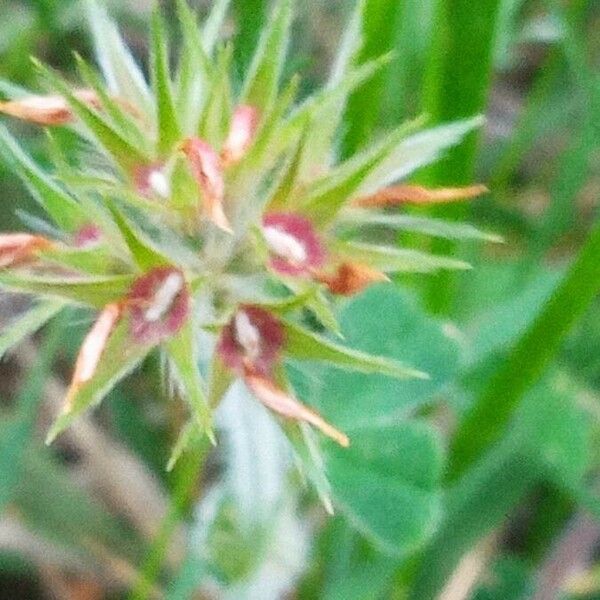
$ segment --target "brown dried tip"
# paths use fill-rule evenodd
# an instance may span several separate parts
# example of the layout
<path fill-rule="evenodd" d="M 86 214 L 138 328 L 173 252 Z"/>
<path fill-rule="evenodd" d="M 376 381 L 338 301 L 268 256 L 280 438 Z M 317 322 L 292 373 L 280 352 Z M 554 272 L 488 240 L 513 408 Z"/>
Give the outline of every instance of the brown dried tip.
<path fill-rule="evenodd" d="M 353 202 L 354 206 L 365 208 L 391 207 L 403 204 L 434 204 L 460 201 L 470 199 L 481 195 L 489 191 L 485 185 L 476 185 L 459 188 L 447 188 L 429 189 L 421 186 L 405 185 L 399 185 L 384 189 L 370 196 L 363 197 L 358 199 Z"/>
<path fill-rule="evenodd" d="M 119 304 L 114 303 L 106 305 L 90 331 L 86 336 L 81 347 L 77 358 L 73 376 L 67 395 L 66 408 L 70 408 L 73 399 L 82 385 L 91 380 L 95 373 L 100 359 L 110 335 L 120 317 L 122 310 Z"/>
<path fill-rule="evenodd" d="M 326 285 L 333 294 L 348 296 L 358 293 L 370 285 L 379 282 L 388 282 L 390 281 L 386 274 L 361 263 L 349 262 L 344 262 L 339 265 L 334 274 L 319 273 L 314 276 L 320 282 Z"/>
<path fill-rule="evenodd" d="M 26 233 L 9 233 L 5 234 L 0 234 L 0 268 L 4 268 L 21 263 L 30 259 L 36 251 L 52 247 L 53 243 L 45 238 L 40 236 Z"/>
<path fill-rule="evenodd" d="M 203 205 L 206 216 L 217 226 L 228 233 L 233 233 L 224 209 L 225 186 L 220 158 L 211 145 L 199 138 L 188 138 L 181 144 L 181 149 L 187 157 L 191 168 L 202 195 Z"/>
<path fill-rule="evenodd" d="M 316 412 L 305 406 L 292 396 L 275 385 L 271 380 L 252 372 L 247 371 L 244 376 L 244 380 L 252 393 L 263 405 L 285 418 L 306 422 L 317 428 L 325 435 L 329 437 L 344 447 L 349 447 L 350 441 L 348 437 L 328 423 Z"/>
<path fill-rule="evenodd" d="M 74 114 L 67 100 L 59 95 L 33 95 L 16 100 L 0 103 L 0 112 L 36 124 L 46 126 L 55 126 L 71 123 L 74 119 Z M 91 90 L 84 89 L 73 92 L 75 96 L 83 102 L 95 108 L 100 108 L 100 103 L 96 94 Z"/>

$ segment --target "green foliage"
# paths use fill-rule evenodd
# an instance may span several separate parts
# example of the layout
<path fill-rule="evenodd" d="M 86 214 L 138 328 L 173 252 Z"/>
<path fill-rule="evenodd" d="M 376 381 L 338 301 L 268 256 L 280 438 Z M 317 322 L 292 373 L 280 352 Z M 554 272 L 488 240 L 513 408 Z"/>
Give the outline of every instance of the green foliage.
<path fill-rule="evenodd" d="M 595 31 L 600 17 L 592 2 L 424 0 L 310 3 L 217 0 L 199 27 L 193 4 L 183 0 L 133 16 L 125 5 L 86 2 L 8 2 L 0 8 L 0 97 L 25 99 L 41 77 L 43 89 L 62 95 L 74 117 L 43 140 L 32 127 L 0 127 L 0 153 L 6 230 L 15 204 L 25 226 L 53 243 L 0 270 L 0 288 L 33 297 L 0 331 L 0 356 L 9 358 L 1 394 L 9 394 L 20 344 L 60 314 L 71 321 L 50 323 L 33 370 L 0 420 L 0 506 L 46 544 L 76 558 L 76 570 L 95 572 L 108 556 L 135 580 L 131 597 L 181 600 L 206 591 L 227 597 L 277 598 L 290 593 L 303 600 L 437 599 L 463 559 L 488 535 L 496 542 L 471 595 L 476 600 L 530 598 L 549 550 L 561 542 L 569 519 L 581 510 L 600 516 L 597 492 L 600 440 L 598 357 L 599 232 L 596 213 L 599 86 Z M 116 301 L 124 312 L 100 355 L 93 378 L 70 390 L 71 401 L 49 434 L 51 439 L 110 394 L 108 405 L 95 411 L 94 426 L 111 426 L 157 475 L 170 495 L 170 507 L 149 548 L 127 520 L 127 508 L 102 503 L 74 482 L 70 466 L 38 443 L 34 425 L 52 365 L 74 357 L 73 324 Z M 220 420 L 249 365 L 232 370 L 216 349 L 224 327 L 247 305 L 257 305 L 281 322 L 284 344 L 262 376 L 350 437 L 350 448 L 339 448 L 305 423 L 275 415 L 276 429 L 260 429 L 256 413 L 239 408 L 239 437 Z M 134 284 L 158 267 L 176 267 L 190 287 L 190 319 L 161 342 L 138 342 L 132 337 L 130 294 Z M 275 272 L 261 219 L 268 212 L 303 214 L 327 250 L 327 262 L 297 277 Z M 490 196 L 472 206 L 357 208 L 352 202 L 408 178 L 439 187 L 470 183 L 475 176 L 490 187 Z M 396 277 L 349 298 L 334 298 L 322 281 L 350 260 Z M 219 165 L 241 104 L 257 109 L 257 126 L 239 159 Z M 199 137 L 213 147 L 224 197 L 202 164 L 199 171 L 183 150 L 187 138 Z M 207 203 L 220 200 L 233 235 L 211 222 Z M 244 500 L 257 520 L 242 519 L 235 483 L 258 494 Z M 87 16 L 98 69 L 89 61 L 81 24 Z M 142 307 L 147 315 L 169 304 L 167 288 Z M 597 567 L 592 567 L 577 583 L 597 592 Z M 100 240 L 79 246 L 79 233 L 92 224 Z M 19 178 L 39 206 L 28 207 L 12 174 Z M 319 40 L 314 63 L 305 62 L 303 45 Z M 348 24 L 336 43 L 337 26 L 346 7 Z M 333 67 L 324 74 L 320 56 L 334 54 Z M 292 453 L 306 492 L 287 465 Z M 92 103 L 74 91 L 82 85 L 95 93 Z M 285 80 L 301 64 L 309 78 Z M 29 66 L 32 53 L 54 67 Z M 66 58 L 66 47 L 73 46 L 85 57 Z M 159 403 L 162 378 L 168 402 Z M 146 49 L 140 27 L 150 30 Z M 302 46 L 289 42 L 294 28 Z"/>

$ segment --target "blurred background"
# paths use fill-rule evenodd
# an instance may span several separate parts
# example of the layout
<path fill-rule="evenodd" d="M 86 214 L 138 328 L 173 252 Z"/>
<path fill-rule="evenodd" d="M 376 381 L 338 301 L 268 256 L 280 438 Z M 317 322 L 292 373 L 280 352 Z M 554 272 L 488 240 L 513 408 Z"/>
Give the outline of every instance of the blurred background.
<path fill-rule="evenodd" d="M 439 213 L 469 220 L 506 238 L 503 246 L 464 246 L 442 241 L 437 249 L 468 257 L 476 267 L 467 275 L 400 280 L 397 284 L 419 297 L 422 305 L 474 342 L 477 354 L 463 374 L 472 393 L 484 385 L 495 366 L 532 322 L 579 251 L 596 219 L 600 186 L 600 3 L 596 0 L 367 0 L 369 14 L 363 59 L 394 51 L 390 66 L 355 93 L 347 109 L 346 128 L 340 140 L 340 154 L 349 155 L 387 127 L 425 112 L 430 122 L 440 122 L 484 112 L 488 118 L 480 138 L 473 137 L 437 165 L 417 175 L 416 181 L 438 186 L 484 182 L 492 192 L 484 199 Z M 176 496 L 182 477 L 167 474 L 164 468 L 177 420 L 171 413 L 154 364 L 148 364 L 112 395 L 98 414 L 83 419 L 52 448 L 43 446 L 48 407 L 60 402 L 76 351 L 88 323 L 78 318 L 52 326 L 4 358 L 0 366 L 0 600 L 136 598 L 190 598 L 200 579 L 199 568 L 185 553 L 185 522 L 178 517 L 193 514 L 193 499 Z M 569 492 L 548 477 L 518 497 L 495 528 L 492 553 L 482 549 L 485 567 L 471 566 L 481 577 L 466 597 L 489 600 L 537 598 L 600 598 L 600 529 Z M 92 56 L 83 3 L 78 0 L 1 0 L 0 5 L 0 95 L 11 97 L 17 87 L 40 91 L 29 58 L 35 55 L 68 75 L 73 72 L 72 51 Z M 371 551 L 342 541 L 350 535 L 335 518 L 321 533 L 290 598 L 364 599 L 404 598 L 402 568 Z M 589 443 L 572 464 L 583 461 L 591 491 L 600 481 L 600 304 L 597 298 L 565 333 L 559 351 L 548 358 L 547 385 L 572 397 L 584 416 Z M 300 72 L 305 93 L 324 80 L 353 3 L 348 0 L 305 0 L 296 3 L 297 15 L 288 73 Z M 235 0 L 223 36 L 236 39 L 236 68 L 243 73 L 269 8 L 267 0 Z M 144 0 L 105 1 L 137 57 L 145 64 L 147 26 L 152 3 Z M 19 228 L 19 213 L 38 210 L 18 180 L 0 162 L 1 231 Z M 9 126 L 37 161 L 48 163 L 48 142 L 42 131 L 12 121 Z M 0 296 L 0 330 L 23 307 L 23 297 Z M 160 585 L 145 590 L 136 587 L 141 571 L 163 574 Z M 192 2 L 202 15 L 211 2 Z M 166 14 L 173 13 L 172 2 L 162 1 Z M 450 419 L 442 409 L 433 418 Z M 204 472 L 219 468 L 209 460 Z M 186 477 L 197 476 L 191 463 Z"/>

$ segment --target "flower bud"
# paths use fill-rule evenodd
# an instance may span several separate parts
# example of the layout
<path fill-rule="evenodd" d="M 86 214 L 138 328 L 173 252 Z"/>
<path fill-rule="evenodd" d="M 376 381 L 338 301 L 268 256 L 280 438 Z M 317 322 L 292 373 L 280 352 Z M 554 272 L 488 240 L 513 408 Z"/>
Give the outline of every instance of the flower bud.
<path fill-rule="evenodd" d="M 248 105 L 240 105 L 234 112 L 229 133 L 221 152 L 221 158 L 224 166 L 229 166 L 238 162 L 242 159 L 254 140 L 259 120 L 259 114 L 257 109 Z"/>
<path fill-rule="evenodd" d="M 178 332 L 186 321 L 189 313 L 189 292 L 182 272 L 172 267 L 157 267 L 139 278 L 133 285 L 128 296 L 127 303 L 131 315 L 130 323 L 132 336 L 137 343 L 157 344 Z"/>
<path fill-rule="evenodd" d="M 217 349 L 225 365 L 232 370 L 241 373 L 247 368 L 262 374 L 270 373 L 274 365 L 279 359 L 284 342 L 284 331 L 278 319 L 268 311 L 256 306 L 244 306 L 239 308 L 230 321 L 222 330 Z"/>
<path fill-rule="evenodd" d="M 304 217 L 293 213 L 272 213 L 265 216 L 263 220 L 263 234 L 271 255 L 270 265 L 273 270 L 281 274 L 295 276 L 310 275 L 314 269 L 321 267 L 324 263 L 326 254 L 323 246 L 310 221 Z"/>

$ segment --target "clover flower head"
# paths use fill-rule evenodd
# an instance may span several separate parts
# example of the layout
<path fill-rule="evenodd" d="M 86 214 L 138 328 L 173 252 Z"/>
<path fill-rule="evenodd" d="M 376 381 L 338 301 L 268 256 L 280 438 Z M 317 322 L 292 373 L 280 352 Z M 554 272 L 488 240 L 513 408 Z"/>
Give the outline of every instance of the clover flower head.
<path fill-rule="evenodd" d="M 285 371 L 289 359 L 314 359 L 347 369 L 402 378 L 424 376 L 416 369 L 347 347 L 337 340 L 336 297 L 357 294 L 370 285 L 388 283 L 388 275 L 468 267 L 461 261 L 383 242 L 391 237 L 377 235 L 381 227 L 445 235 L 462 234 L 450 224 L 400 212 L 405 204 L 442 203 L 475 197 L 485 190 L 480 186 L 431 190 L 398 182 L 413 170 L 429 163 L 480 123 L 478 119 L 443 125 L 424 133 L 416 131 L 419 123 L 398 127 L 349 159 L 337 159 L 335 150 L 348 95 L 380 69 L 385 59 L 357 65 L 358 52 L 344 52 L 324 90 L 297 102 L 295 82 L 281 86 L 292 14 L 290 0 L 279 0 L 241 87 L 232 85 L 228 48 L 202 42 L 191 8 L 182 0 L 176 3 L 181 32 L 178 64 L 172 69 L 168 36 L 159 12 L 153 17 L 149 84 L 122 42 L 122 52 L 110 52 L 116 30 L 106 14 L 96 7 L 94 14 L 101 73 L 77 56 L 83 87 L 76 88 L 38 62 L 36 68 L 53 94 L 34 94 L 0 103 L 0 113 L 39 125 L 70 128 L 88 142 L 79 168 L 61 163 L 51 176 L 35 165 L 5 128 L 0 128 L 0 153 L 16 170 L 46 210 L 57 240 L 28 232 L 0 234 L 0 287 L 46 299 L 60 297 L 66 305 L 87 306 L 98 314 L 79 352 L 64 409 L 49 435 L 52 440 L 82 412 L 95 405 L 151 352 L 162 352 L 189 408 L 189 428 L 212 435 L 212 414 L 234 379 L 241 379 L 254 397 L 283 421 L 308 423 L 345 447 L 350 440 L 309 405 L 311 398 L 298 399 Z M 208 335 L 214 342 L 214 353 L 206 360 L 200 346 Z M 89 147 L 102 158 L 88 168 Z M 357 50 L 360 41 L 350 37 L 346 49 Z M 320 331 L 305 325 L 308 314 Z"/>

